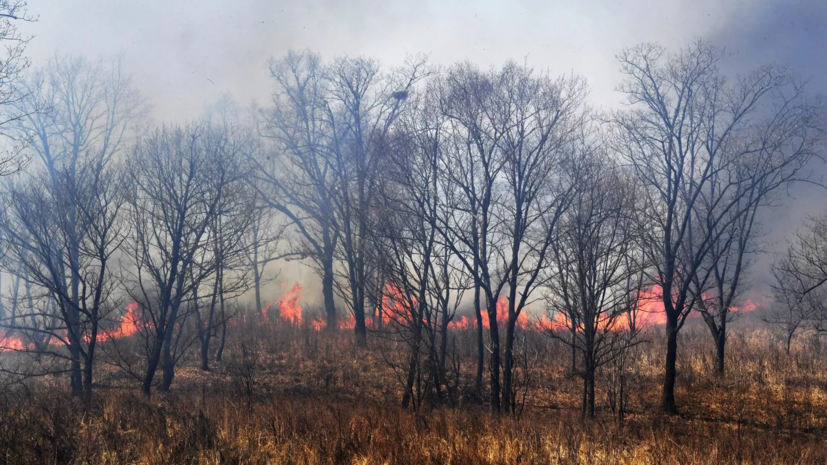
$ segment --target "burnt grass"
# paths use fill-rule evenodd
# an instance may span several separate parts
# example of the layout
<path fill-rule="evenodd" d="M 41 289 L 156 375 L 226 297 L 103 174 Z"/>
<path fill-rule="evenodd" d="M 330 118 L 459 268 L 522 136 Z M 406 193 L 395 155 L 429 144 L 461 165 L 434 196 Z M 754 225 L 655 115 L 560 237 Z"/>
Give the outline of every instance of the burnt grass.
<path fill-rule="evenodd" d="M 455 333 L 461 377 L 454 405 L 426 403 L 417 411 L 400 409 L 401 385 L 392 364 L 405 359 L 405 348 L 374 336 L 366 349 L 355 348 L 350 330 L 331 335 L 304 328 L 233 327 L 223 361 L 207 372 L 200 371 L 195 350 L 181 363 L 170 392 L 142 396 L 136 381 L 101 361 L 93 400 L 87 403 L 70 395 L 65 376 L 45 377 L 7 385 L 0 396 L 0 463 L 87 463 L 404 464 L 496 464 L 535 463 L 632 464 L 827 463 L 827 384 L 825 352 L 816 338 L 799 337 L 789 355 L 768 329 L 759 327 L 737 328 L 728 342 L 727 375 L 715 376 L 712 339 L 702 328 L 686 328 L 679 344 L 678 416 L 666 416 L 658 412 L 663 335 L 654 329 L 647 337 L 651 342 L 638 347 L 628 367 L 628 410 L 623 424 L 619 426 L 609 404 L 610 369 L 603 369 L 598 381 L 596 420 L 582 421 L 579 408 L 582 381 L 570 372 L 570 350 L 540 333 L 527 333 L 521 343 L 533 361 L 517 376 L 526 395 L 520 416 L 494 414 L 472 394 L 474 363 L 473 333 L 463 331 Z"/>

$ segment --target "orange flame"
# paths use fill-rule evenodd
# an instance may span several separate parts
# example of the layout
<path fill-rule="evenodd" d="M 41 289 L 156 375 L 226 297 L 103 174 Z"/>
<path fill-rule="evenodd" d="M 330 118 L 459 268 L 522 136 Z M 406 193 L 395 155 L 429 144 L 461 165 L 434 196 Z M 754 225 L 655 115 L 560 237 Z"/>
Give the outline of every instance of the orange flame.
<path fill-rule="evenodd" d="M 265 326 L 270 324 L 269 314 L 269 310 L 274 302 L 267 302 L 262 308 L 262 312 L 261 316 L 262 322 Z"/>
<path fill-rule="evenodd" d="M 127 337 L 136 333 L 139 329 L 139 324 L 141 320 L 141 317 L 138 311 L 138 303 L 133 301 L 124 307 L 127 311 L 122 318 L 120 324 L 117 328 L 110 330 L 105 330 L 101 333 L 102 339 L 107 339 Z"/>
<path fill-rule="evenodd" d="M 9 351 L 20 351 L 25 350 L 29 347 L 19 338 L 11 335 L 11 331 L 6 331 L 8 332 L 0 333 L 0 352 Z"/>
<path fill-rule="evenodd" d="M 302 308 L 298 302 L 302 289 L 298 283 L 295 283 L 293 287 L 285 293 L 278 303 L 282 319 L 294 326 L 301 326 L 303 322 L 302 313 Z"/>
<path fill-rule="evenodd" d="M 348 314 L 346 317 L 338 319 L 338 325 L 339 329 L 347 330 L 354 329 L 356 324 L 355 319 L 352 315 Z"/>
<path fill-rule="evenodd" d="M 449 329 L 458 331 L 471 329 L 476 326 L 476 322 L 472 319 L 466 316 L 462 316 L 462 317 L 456 320 L 452 321 L 448 324 Z"/>

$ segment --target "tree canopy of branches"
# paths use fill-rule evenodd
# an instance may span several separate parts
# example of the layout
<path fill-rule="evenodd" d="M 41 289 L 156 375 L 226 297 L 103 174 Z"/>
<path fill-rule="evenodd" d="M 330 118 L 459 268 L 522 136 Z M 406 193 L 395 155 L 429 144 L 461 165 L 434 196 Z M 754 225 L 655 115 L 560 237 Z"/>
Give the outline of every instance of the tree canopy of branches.
<path fill-rule="evenodd" d="M 582 412 L 584 416 L 595 417 L 595 373 L 598 368 L 611 362 L 638 340 L 640 327 L 636 319 L 636 312 L 643 284 L 644 264 L 636 215 L 637 189 L 630 172 L 609 157 L 603 146 L 584 140 L 570 168 L 571 176 L 577 186 L 571 205 L 564 213 L 552 244 L 553 260 L 547 285 L 550 322 L 562 323 L 572 331 L 575 337 L 561 336 L 555 324 L 548 328 L 549 334 L 560 339 L 582 355 L 583 365 L 581 373 L 584 383 Z"/>
<path fill-rule="evenodd" d="M 630 108 L 615 115 L 619 131 L 617 149 L 633 168 L 643 188 L 644 203 L 640 218 L 649 227 L 643 241 L 648 262 L 652 264 L 651 280 L 661 294 L 666 316 L 667 348 L 662 400 L 664 412 L 677 412 L 674 394 L 676 375 L 677 335 L 691 311 L 699 306 L 707 289 L 717 289 L 719 311 L 732 305 L 738 284 L 732 272 L 740 273 L 739 264 L 732 265 L 725 278 L 722 271 L 733 244 L 746 243 L 733 238 L 746 234 L 752 207 L 767 200 L 762 195 L 788 183 L 819 146 L 817 109 L 805 99 L 801 89 L 782 68 L 767 66 L 728 82 L 718 67 L 724 53 L 704 41 L 697 41 L 677 53 L 669 55 L 661 47 L 645 44 L 624 50 L 618 57 L 626 79 L 620 90 L 628 96 Z M 719 286 L 706 286 L 716 269 L 720 273 Z"/>
<path fill-rule="evenodd" d="M 11 273 L 25 273 L 27 283 L 34 283 L 42 292 L 39 309 L 31 308 L 33 318 L 20 320 L 33 323 L 40 334 L 61 340 L 68 346 L 73 389 L 78 391 L 91 389 L 92 368 L 99 323 L 120 299 L 114 296 L 110 259 L 123 240 L 119 218 L 124 199 L 119 156 L 131 139 L 145 110 L 142 98 L 116 60 L 106 64 L 102 61 L 92 63 L 80 57 L 55 57 L 47 65 L 28 74 L 21 84 L 27 95 L 12 105 L 21 116 L 9 124 L 10 131 L 23 140 L 35 163 L 12 184 L 9 193 L 12 208 L 5 225 L 8 247 L 13 253 L 7 257 L 6 270 Z M 50 299 L 56 299 L 57 327 L 52 324 L 53 318 L 47 314 Z M 85 376 L 81 377 L 81 361 L 85 364 Z M 57 331 L 66 331 L 62 338 Z"/>
<path fill-rule="evenodd" d="M 129 293 L 138 304 L 143 316 L 141 333 L 146 339 L 144 373 L 141 377 L 144 393 L 149 393 L 159 364 L 163 370 L 162 390 L 167 390 L 173 381 L 175 365 L 193 337 L 185 331 L 188 312 L 182 310 L 193 292 L 205 279 L 214 274 L 220 263 L 214 259 L 216 234 L 224 234 L 211 229 L 219 219 L 227 202 L 244 178 L 238 163 L 244 151 L 233 138 L 234 134 L 208 125 L 190 125 L 185 127 L 162 127 L 138 142 L 133 153 L 130 175 L 133 182 L 128 198 L 128 208 L 130 236 L 124 250 L 133 267 L 124 271 Z"/>

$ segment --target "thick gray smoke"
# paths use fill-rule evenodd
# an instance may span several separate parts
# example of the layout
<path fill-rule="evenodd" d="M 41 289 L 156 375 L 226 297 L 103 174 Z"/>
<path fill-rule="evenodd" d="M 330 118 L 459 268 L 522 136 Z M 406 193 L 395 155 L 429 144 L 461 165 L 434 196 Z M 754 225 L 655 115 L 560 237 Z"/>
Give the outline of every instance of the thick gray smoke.
<path fill-rule="evenodd" d="M 827 96 L 827 2 L 820 0 L 761 0 L 748 7 L 744 7 L 731 16 L 731 21 L 708 38 L 714 43 L 725 48 L 728 55 L 725 64 L 733 72 L 741 74 L 764 64 L 775 63 L 788 67 L 801 79 L 808 80 L 807 87 L 812 95 L 820 94 Z M 827 209 L 827 190 L 812 184 L 800 183 L 789 190 L 790 197 L 780 199 L 779 206 L 765 213 L 762 220 L 767 252 L 756 261 L 752 274 L 755 292 L 764 292 L 771 278 L 769 271 L 775 253 L 783 251 L 787 246 L 788 240 L 807 217 L 824 213 Z M 814 160 L 807 175 L 812 182 L 823 182 L 827 177 L 827 160 Z"/>

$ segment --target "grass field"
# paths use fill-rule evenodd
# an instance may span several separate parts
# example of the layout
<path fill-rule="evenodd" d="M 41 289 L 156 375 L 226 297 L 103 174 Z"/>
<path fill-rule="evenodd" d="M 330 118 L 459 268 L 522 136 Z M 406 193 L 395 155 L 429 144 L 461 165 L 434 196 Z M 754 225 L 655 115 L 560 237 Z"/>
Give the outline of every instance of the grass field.
<path fill-rule="evenodd" d="M 170 392 L 142 396 L 136 382 L 110 367 L 101 366 L 94 398 L 88 405 L 69 394 L 65 377 L 42 378 L 7 386 L 0 397 L 0 463 L 177 463 L 414 464 L 538 463 L 629 464 L 827 463 L 827 376 L 824 350 L 815 338 L 799 337 L 788 354 L 768 329 L 753 324 L 735 330 L 728 344 L 728 372 L 723 378 L 713 374 L 713 346 L 703 327 L 686 328 L 680 341 L 678 399 L 681 414 L 672 418 L 658 413 L 663 335 L 655 328 L 646 336 L 651 342 L 637 347 L 628 366 L 628 408 L 622 426 L 610 408 L 611 369 L 604 369 L 598 382 L 598 419 L 584 422 L 580 415 L 581 379 L 571 374 L 569 349 L 539 333 L 528 333 L 522 343 L 533 361 L 522 369 L 523 408 L 519 416 L 492 414 L 473 392 L 473 334 L 462 330 L 455 333 L 460 365 L 460 388 L 455 405 L 437 405 L 424 401 L 418 411 L 400 409 L 401 389 L 393 359 L 406 356 L 403 349 L 375 336 L 367 349 L 355 348 L 350 331 L 329 334 L 283 326 L 233 328 L 224 360 L 209 372 L 199 370 L 195 355 L 182 362 Z"/>

